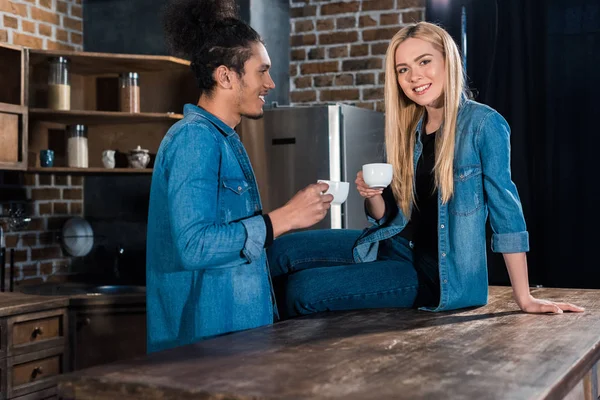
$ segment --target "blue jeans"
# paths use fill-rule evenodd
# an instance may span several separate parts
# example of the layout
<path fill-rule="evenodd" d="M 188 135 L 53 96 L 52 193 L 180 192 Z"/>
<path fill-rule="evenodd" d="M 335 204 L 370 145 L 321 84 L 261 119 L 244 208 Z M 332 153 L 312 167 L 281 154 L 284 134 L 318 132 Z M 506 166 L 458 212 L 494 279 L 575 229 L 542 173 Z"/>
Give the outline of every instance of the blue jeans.
<path fill-rule="evenodd" d="M 364 263 L 355 263 L 352 254 L 352 247 L 362 231 L 354 230 L 320 230 L 299 232 L 279 237 L 267 251 L 269 264 L 282 317 L 290 317 L 324 311 L 392 307 L 416 307 L 435 304 L 436 298 L 436 286 L 439 294 L 439 283 L 436 284 L 437 276 L 437 263 L 429 257 L 419 255 L 413 251 L 413 244 L 399 235 L 381 243 L 377 261 Z"/>

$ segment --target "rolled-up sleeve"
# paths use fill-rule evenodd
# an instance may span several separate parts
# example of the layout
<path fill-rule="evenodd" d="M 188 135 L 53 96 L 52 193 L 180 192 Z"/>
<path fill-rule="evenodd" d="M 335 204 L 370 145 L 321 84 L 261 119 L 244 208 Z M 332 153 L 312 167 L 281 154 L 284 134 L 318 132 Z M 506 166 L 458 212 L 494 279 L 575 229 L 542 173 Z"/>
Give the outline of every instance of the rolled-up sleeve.
<path fill-rule="evenodd" d="M 366 199 L 364 202 L 364 211 L 366 216 L 369 223 L 373 225 L 381 226 L 385 224 L 389 221 L 394 218 L 398 211 L 398 207 L 395 201 L 395 199 L 390 185 L 383 190 L 382 196 L 384 200 L 385 205 L 385 209 L 384 214 L 381 219 L 378 220 L 374 218 L 368 213 Z"/>
<path fill-rule="evenodd" d="M 510 157 L 510 128 L 505 119 L 495 111 L 491 111 L 483 119 L 477 131 L 477 138 L 482 166 L 484 189 L 487 199 L 491 227 L 493 231 L 492 240 L 492 251 L 500 253 L 515 253 L 529 251 L 529 238 L 520 200 L 516 186 L 511 178 Z"/>
<path fill-rule="evenodd" d="M 266 227 L 262 216 L 255 216 L 231 223 L 218 223 L 218 212 L 220 148 L 212 133 L 194 125 L 185 127 L 175 134 L 166 153 L 165 162 L 168 184 L 168 207 L 173 239 L 184 269 L 192 270 L 231 267 L 255 261 L 261 256 L 266 236 Z"/>

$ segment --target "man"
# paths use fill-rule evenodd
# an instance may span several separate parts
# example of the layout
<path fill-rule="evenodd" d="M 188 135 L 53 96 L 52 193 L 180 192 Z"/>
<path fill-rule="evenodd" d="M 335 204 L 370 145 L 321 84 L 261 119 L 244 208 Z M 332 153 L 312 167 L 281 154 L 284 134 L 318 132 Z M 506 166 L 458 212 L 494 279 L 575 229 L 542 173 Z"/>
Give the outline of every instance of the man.
<path fill-rule="evenodd" d="M 235 17 L 235 4 L 230 0 L 180 0 L 168 4 L 165 16 L 165 26 L 170 44 L 179 53 L 190 58 L 200 91 L 198 105 L 185 105 L 183 119 L 172 126 L 161 143 L 155 163 L 151 188 L 147 244 L 147 313 L 148 351 L 152 352 L 190 343 L 204 338 L 273 323 L 274 303 L 265 250 L 274 238 L 290 230 L 309 227 L 323 219 L 333 199 L 332 195 L 320 195 L 328 189 L 326 184 L 311 185 L 298 193 L 285 205 L 267 215 L 263 215 L 257 186 L 247 153 L 234 129 L 242 117 L 261 118 L 265 95 L 275 86 L 269 74 L 270 59 L 259 35 L 249 26 Z"/>

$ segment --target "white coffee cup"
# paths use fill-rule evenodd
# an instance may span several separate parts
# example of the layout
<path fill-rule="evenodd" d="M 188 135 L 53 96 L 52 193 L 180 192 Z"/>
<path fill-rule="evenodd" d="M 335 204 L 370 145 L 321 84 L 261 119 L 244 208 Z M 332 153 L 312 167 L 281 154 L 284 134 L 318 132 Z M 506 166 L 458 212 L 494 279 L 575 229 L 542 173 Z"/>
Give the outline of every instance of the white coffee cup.
<path fill-rule="evenodd" d="M 330 186 L 324 194 L 329 194 L 333 195 L 334 199 L 331 203 L 338 205 L 342 204 L 346 201 L 349 191 L 349 182 L 344 182 L 325 180 L 318 180 L 319 183 L 323 182 Z"/>
<path fill-rule="evenodd" d="M 362 168 L 363 174 L 363 179 L 367 185 L 371 188 L 384 188 L 388 186 L 392 181 L 393 175 L 393 168 L 391 164 L 383 163 L 364 164 Z"/>

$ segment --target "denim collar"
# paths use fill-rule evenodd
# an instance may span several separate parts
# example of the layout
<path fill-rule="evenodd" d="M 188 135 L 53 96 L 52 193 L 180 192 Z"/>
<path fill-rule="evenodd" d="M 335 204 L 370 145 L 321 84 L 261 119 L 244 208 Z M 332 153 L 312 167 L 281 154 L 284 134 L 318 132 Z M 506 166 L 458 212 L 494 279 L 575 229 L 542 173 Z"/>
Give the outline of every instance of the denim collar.
<path fill-rule="evenodd" d="M 202 108 L 192 104 L 184 104 L 184 116 L 188 117 L 187 116 L 191 114 L 197 115 L 211 122 L 216 127 L 226 136 L 230 136 L 236 133 L 234 129 L 230 127 L 217 117 Z"/>
<path fill-rule="evenodd" d="M 464 105 L 467 103 L 468 99 L 467 96 L 463 93 L 459 101 L 458 113 L 457 117 L 462 113 L 460 112 L 464 109 Z M 420 119 L 416 127 L 416 133 L 418 136 L 421 132 L 422 127 L 426 113 L 424 113 L 422 117 Z"/>

